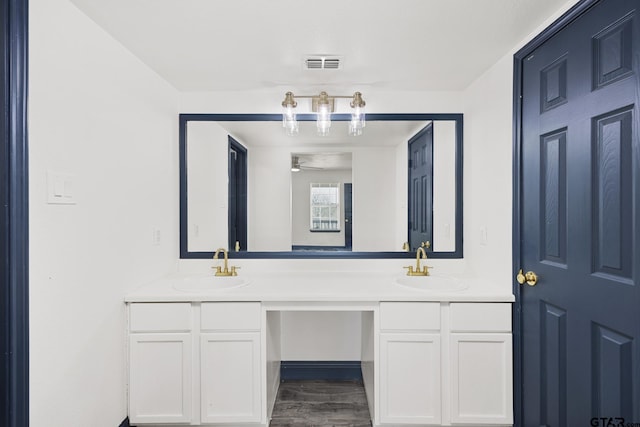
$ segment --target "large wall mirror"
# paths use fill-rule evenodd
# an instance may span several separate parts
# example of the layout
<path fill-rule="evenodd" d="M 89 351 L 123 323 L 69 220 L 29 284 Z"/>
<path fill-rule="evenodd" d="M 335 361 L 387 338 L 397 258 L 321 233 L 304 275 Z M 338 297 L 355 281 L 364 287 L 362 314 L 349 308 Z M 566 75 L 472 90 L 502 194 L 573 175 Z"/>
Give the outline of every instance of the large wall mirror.
<path fill-rule="evenodd" d="M 318 136 L 314 115 L 298 115 L 299 133 L 291 137 L 283 131 L 281 114 L 180 114 L 180 258 L 211 258 L 218 247 L 228 248 L 230 258 L 399 258 L 413 257 L 417 248 L 423 246 L 431 258 L 462 258 L 462 152 L 463 114 L 369 114 L 361 136 L 348 136 L 349 115 L 333 115 L 330 135 Z"/>

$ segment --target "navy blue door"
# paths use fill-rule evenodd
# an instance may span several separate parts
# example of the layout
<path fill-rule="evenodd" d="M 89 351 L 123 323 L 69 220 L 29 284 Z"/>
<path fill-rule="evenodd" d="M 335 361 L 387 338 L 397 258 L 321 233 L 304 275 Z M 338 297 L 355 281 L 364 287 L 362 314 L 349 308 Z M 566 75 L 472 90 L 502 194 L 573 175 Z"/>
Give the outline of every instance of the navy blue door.
<path fill-rule="evenodd" d="M 410 139 L 408 143 L 409 151 L 409 186 L 408 204 L 409 218 L 409 241 L 410 249 L 415 251 L 419 247 L 424 246 L 427 251 L 432 246 L 433 202 L 433 128 L 432 122 Z"/>
<path fill-rule="evenodd" d="M 345 225 L 344 229 L 345 237 L 345 250 L 352 250 L 352 183 L 344 183 L 344 199 Z"/>
<path fill-rule="evenodd" d="M 0 427 L 20 427 L 29 425 L 29 232 L 28 190 L 29 186 L 27 126 L 28 51 L 28 0 L 5 0 L 0 3 L 0 56 L 3 64 L 0 68 L 0 173 Z"/>
<path fill-rule="evenodd" d="M 523 418 L 525 426 L 568 426 L 617 425 L 621 421 L 640 423 L 640 229 L 640 98 L 640 1 L 602 0 L 535 50 L 523 60 L 522 74 L 521 241 L 521 268 L 537 274 L 537 284 L 531 274 L 531 286 L 521 285 L 522 321 Z M 608 419 L 591 421 L 595 416 Z"/>
<path fill-rule="evenodd" d="M 232 251 L 236 250 L 247 251 L 247 149 L 230 136 L 228 137 L 229 149 L 228 170 L 229 179 L 228 190 L 228 249 Z"/>

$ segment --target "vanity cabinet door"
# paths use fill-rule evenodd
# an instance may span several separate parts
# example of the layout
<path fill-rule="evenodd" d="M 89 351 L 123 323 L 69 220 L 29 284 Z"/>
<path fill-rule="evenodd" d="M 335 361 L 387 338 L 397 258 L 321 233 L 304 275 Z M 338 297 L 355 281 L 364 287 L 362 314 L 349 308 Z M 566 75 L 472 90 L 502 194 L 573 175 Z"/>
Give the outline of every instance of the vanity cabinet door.
<path fill-rule="evenodd" d="M 138 333 L 130 335 L 129 347 L 130 351 L 129 370 L 129 417 L 132 424 L 153 423 L 179 423 L 191 421 L 191 407 L 192 349 L 190 333 Z"/>
<path fill-rule="evenodd" d="M 513 421 L 512 406 L 512 343 L 511 334 L 505 333 L 452 333 L 450 338 L 451 348 L 451 423 L 470 424 L 476 425 L 483 424 L 504 424 L 511 425 Z"/>
<path fill-rule="evenodd" d="M 441 424 L 441 393 L 440 334 L 424 333 L 380 333 L 380 413 L 381 423 L 427 424 Z"/>
<path fill-rule="evenodd" d="M 201 334 L 201 422 L 206 423 L 261 422 L 261 401 L 260 332 L 212 332 Z"/>
<path fill-rule="evenodd" d="M 450 337 L 451 383 L 450 393 L 451 405 L 451 422 L 455 424 L 469 424 L 478 425 L 487 424 L 496 425 L 513 423 L 512 360 L 511 303 L 451 303 L 451 333 Z"/>

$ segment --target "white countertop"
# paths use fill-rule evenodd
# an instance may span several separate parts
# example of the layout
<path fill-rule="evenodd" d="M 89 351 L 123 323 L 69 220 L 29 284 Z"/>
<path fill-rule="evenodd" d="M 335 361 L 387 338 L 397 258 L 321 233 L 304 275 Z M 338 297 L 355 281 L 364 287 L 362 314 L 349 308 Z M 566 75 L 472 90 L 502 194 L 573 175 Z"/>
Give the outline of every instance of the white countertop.
<path fill-rule="evenodd" d="M 404 277 L 402 273 L 317 271 L 268 272 L 243 276 L 242 272 L 236 277 L 245 279 L 250 283 L 238 287 L 219 289 L 204 289 L 180 290 L 188 280 L 207 280 L 207 275 L 213 277 L 213 273 L 203 274 L 175 273 L 148 284 L 126 295 L 125 302 L 192 302 L 217 301 L 305 302 L 368 302 L 391 301 L 447 301 L 470 302 L 514 302 L 513 294 L 497 287 L 489 281 L 470 278 L 455 278 L 438 276 L 414 278 L 420 280 L 418 288 L 403 286 L 395 283 L 396 279 Z M 427 287 L 439 280 L 452 280 L 465 289 L 456 289 L 434 290 Z"/>

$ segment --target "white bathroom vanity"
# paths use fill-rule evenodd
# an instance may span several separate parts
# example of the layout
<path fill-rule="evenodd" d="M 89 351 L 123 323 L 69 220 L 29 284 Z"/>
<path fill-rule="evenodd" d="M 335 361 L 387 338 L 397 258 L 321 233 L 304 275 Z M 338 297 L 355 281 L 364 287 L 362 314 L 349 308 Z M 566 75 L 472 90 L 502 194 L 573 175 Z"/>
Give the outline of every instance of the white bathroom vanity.
<path fill-rule="evenodd" d="M 267 273 L 245 277 L 218 278 L 211 275 L 177 274 L 164 278 L 127 295 L 128 331 L 128 392 L 129 418 L 132 425 L 185 425 L 268 426 L 280 382 L 282 313 L 299 311 L 356 312 L 361 316 L 361 368 L 373 426 L 430 425 L 509 425 L 513 424 L 511 296 L 477 280 L 440 277 L 410 277 L 384 273 L 307 271 L 297 272 Z"/>

